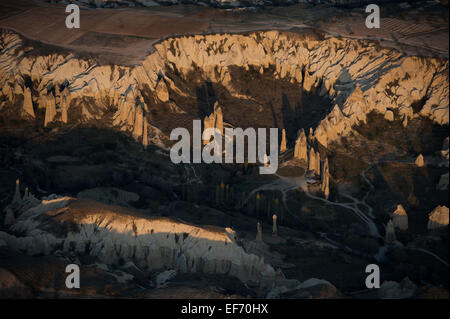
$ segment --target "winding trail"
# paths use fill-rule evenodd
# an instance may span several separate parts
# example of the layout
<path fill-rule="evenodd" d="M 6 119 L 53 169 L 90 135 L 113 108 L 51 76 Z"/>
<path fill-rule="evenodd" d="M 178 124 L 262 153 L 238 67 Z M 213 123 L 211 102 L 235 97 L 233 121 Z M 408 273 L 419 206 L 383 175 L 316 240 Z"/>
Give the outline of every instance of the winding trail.
<path fill-rule="evenodd" d="M 377 238 L 381 238 L 376 225 L 373 220 L 372 221 L 373 216 L 372 212 L 373 210 L 369 205 L 365 203 L 365 199 L 361 200 L 361 201 L 347 194 L 344 196 L 353 200 L 353 202 L 345 203 L 333 202 L 327 199 L 316 196 L 311 194 L 308 189 L 307 185 L 303 185 L 302 189 L 309 198 L 315 199 L 324 202 L 329 205 L 333 205 L 343 207 L 350 210 L 362 220 L 367 226 L 369 230 L 370 235 Z M 358 206 L 358 204 L 364 205 L 364 206 L 370 208 L 368 213 L 369 217 L 363 212 L 361 210 Z"/>
<path fill-rule="evenodd" d="M 304 173 L 302 176 L 294 177 L 285 177 L 275 174 L 279 179 L 270 183 L 265 184 L 253 190 L 249 193 L 245 199 L 238 208 L 242 208 L 249 200 L 254 194 L 260 191 L 269 190 L 277 190 L 281 192 L 284 205 L 287 210 L 289 210 L 286 204 L 286 195 L 289 191 L 297 189 L 306 183 L 306 179 Z"/>
<path fill-rule="evenodd" d="M 291 213 L 286 203 L 287 192 L 300 188 L 309 198 L 320 201 L 328 205 L 333 205 L 345 208 L 351 211 L 367 225 L 371 237 L 384 239 L 379 232 L 377 227 L 374 221 L 375 217 L 373 213 L 373 209 L 366 201 L 370 194 L 375 190 L 374 186 L 365 174 L 369 170 L 377 163 L 372 163 L 360 174 L 369 187 L 369 189 L 360 201 L 349 194 L 342 194 L 344 197 L 349 198 L 352 202 L 341 203 L 337 202 L 333 202 L 327 199 L 313 195 L 309 191 L 306 176 L 306 171 L 302 176 L 294 177 L 286 177 L 276 174 L 279 179 L 275 181 L 262 185 L 250 192 L 239 208 L 242 208 L 255 193 L 265 190 L 276 190 L 281 191 L 284 207 Z M 320 233 L 321 238 L 340 248 L 361 256 L 367 256 L 367 254 L 358 251 L 330 239 L 325 234 Z M 433 257 L 441 263 L 448 267 L 450 264 L 435 254 L 425 249 L 420 248 L 406 247 L 400 246 L 405 249 L 416 250 L 427 254 Z M 388 250 L 388 246 L 380 246 L 377 252 L 373 257 L 379 261 L 384 259 L 385 254 Z M 365 207 L 368 212 L 363 212 L 358 205 Z"/>
<path fill-rule="evenodd" d="M 284 206 L 290 212 L 286 202 L 286 197 L 288 192 L 299 188 L 303 190 L 306 195 L 310 198 L 321 201 L 329 205 L 333 205 L 343 207 L 350 210 L 354 213 L 367 225 L 371 236 L 379 238 L 381 237 L 375 224 L 372 219 L 373 217 L 374 219 L 372 207 L 365 202 L 369 195 L 374 189 L 374 187 L 364 174 L 365 170 L 362 175 L 365 180 L 369 185 L 370 189 L 365 195 L 363 199 L 359 200 L 347 194 L 344 195 L 353 201 L 352 202 L 344 203 L 333 202 L 327 199 L 313 195 L 309 192 L 306 177 L 305 178 L 306 172 L 302 175 L 297 177 L 286 177 L 276 174 L 279 178 L 278 180 L 261 186 L 251 191 L 241 205 L 240 208 L 243 207 L 254 194 L 260 191 L 267 190 L 277 190 L 281 192 Z M 358 204 L 368 208 L 367 216 L 358 206 Z M 372 167 L 371 165 L 366 171 Z"/>

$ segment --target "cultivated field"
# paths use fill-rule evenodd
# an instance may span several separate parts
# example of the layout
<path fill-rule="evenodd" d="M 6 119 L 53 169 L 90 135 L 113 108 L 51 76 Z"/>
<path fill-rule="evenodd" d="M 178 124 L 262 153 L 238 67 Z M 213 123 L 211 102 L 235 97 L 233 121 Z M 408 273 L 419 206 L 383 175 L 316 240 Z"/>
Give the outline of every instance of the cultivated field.
<path fill-rule="evenodd" d="M 350 10 L 325 6 L 312 6 L 304 4 L 285 7 L 269 7 L 256 12 L 248 10 L 223 10 L 184 5 L 145 8 L 103 9 L 81 8 L 81 29 L 66 29 L 65 24 L 66 14 L 64 5 L 51 4 L 28 0 L 17 0 L 12 3 L 7 0 L 0 0 L 0 28 L 7 28 L 18 32 L 28 38 L 76 50 L 116 56 L 118 62 L 125 64 L 136 64 L 151 51 L 154 43 L 168 37 L 186 34 L 194 34 L 232 32 L 275 29 L 283 30 L 303 28 L 308 26 L 335 35 L 357 38 L 369 38 L 379 40 L 383 45 L 395 47 L 411 54 L 448 56 L 448 12 L 442 12 L 433 7 L 429 9 L 423 7 L 403 9 L 394 5 L 381 8 L 381 29 L 369 29 L 365 27 L 366 14 L 363 8 Z"/>

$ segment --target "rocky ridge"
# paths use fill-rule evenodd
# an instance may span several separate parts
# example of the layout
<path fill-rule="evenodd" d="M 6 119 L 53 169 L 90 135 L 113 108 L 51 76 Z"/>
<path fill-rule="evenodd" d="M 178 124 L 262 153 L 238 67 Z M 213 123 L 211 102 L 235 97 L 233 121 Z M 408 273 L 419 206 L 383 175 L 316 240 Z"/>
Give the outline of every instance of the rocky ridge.
<path fill-rule="evenodd" d="M 182 113 L 182 107 L 170 104 L 170 92 L 183 93 L 169 75 L 170 71 L 176 71 L 184 78 L 195 69 L 199 69 L 205 79 L 220 83 L 235 95 L 229 71 L 230 66 L 259 68 L 263 73 L 270 66 L 275 66 L 274 79 L 283 78 L 302 86 L 304 90 L 330 96 L 336 106 L 318 125 L 313 132 L 314 139 L 324 147 L 350 133 L 353 125 L 366 121 L 366 117 L 372 110 L 384 114 L 396 111 L 406 126 L 409 119 L 421 116 L 429 118 L 440 125 L 448 125 L 448 60 L 407 56 L 393 49 L 384 49 L 372 42 L 305 34 L 271 31 L 246 34 L 223 34 L 186 36 L 168 39 L 155 45 L 155 51 L 134 67 L 97 64 L 94 60 L 81 59 L 71 54 L 37 54 L 35 48 L 25 45 L 19 35 L 9 31 L 2 31 L 0 39 L 0 79 L 2 87 L 0 109 L 18 108 L 24 118 L 33 119 L 37 109 L 46 108 L 45 126 L 54 121 L 64 122 L 71 119 L 72 108 L 80 107 L 82 120 L 101 119 L 113 105 L 115 110 L 112 125 L 131 133 L 135 139 L 146 145 L 152 142 L 160 144 L 160 137 L 170 133 L 160 131 L 150 117 L 152 103 L 167 103 L 171 111 Z M 424 101 L 419 111 L 412 106 L 418 101 Z"/>
<path fill-rule="evenodd" d="M 179 273 L 190 273 L 223 274 L 236 277 L 245 283 L 253 286 L 264 296 L 274 287 L 283 291 L 294 289 L 299 283 L 295 280 L 286 279 L 280 269 L 276 270 L 261 257 L 245 251 L 239 242 L 240 240 L 232 229 L 209 226 L 202 227 L 167 218 L 145 216 L 124 207 L 102 204 L 92 200 L 52 195 L 41 200 L 27 193 L 22 199 L 16 187 L 16 198 L 5 210 L 8 214 L 13 214 L 14 220 L 8 224 L 9 233 L 0 232 L 0 246 L 6 246 L 12 249 L 16 249 L 30 256 L 51 255 L 56 253 L 94 256 L 107 265 L 119 265 L 130 261 L 140 268 L 148 271 L 166 269 L 171 269 Z"/>

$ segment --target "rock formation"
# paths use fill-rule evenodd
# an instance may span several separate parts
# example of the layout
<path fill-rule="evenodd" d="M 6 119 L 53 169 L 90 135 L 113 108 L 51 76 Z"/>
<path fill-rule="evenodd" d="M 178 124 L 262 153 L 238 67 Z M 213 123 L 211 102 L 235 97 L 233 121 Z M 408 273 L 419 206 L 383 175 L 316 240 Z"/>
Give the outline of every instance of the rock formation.
<path fill-rule="evenodd" d="M 320 154 L 318 150 L 316 153 L 315 159 L 316 159 L 315 169 L 315 173 L 318 177 L 319 176 L 321 175 L 321 163 Z"/>
<path fill-rule="evenodd" d="M 45 112 L 44 127 L 46 127 L 49 123 L 53 121 L 56 115 L 56 107 L 54 95 L 50 94 L 45 96 L 42 100 L 45 108 Z"/>
<path fill-rule="evenodd" d="M 294 151 L 294 157 L 300 160 L 304 160 L 306 164 L 307 163 L 308 163 L 307 141 L 306 135 L 304 129 L 301 129 L 301 131 L 296 141 Z"/>
<path fill-rule="evenodd" d="M 325 159 L 322 171 L 321 180 L 321 189 L 326 199 L 328 199 L 329 195 L 329 169 L 328 158 L 325 158 Z"/>
<path fill-rule="evenodd" d="M 448 226 L 449 222 L 449 208 L 445 206 L 437 206 L 429 215 L 428 223 L 427 227 L 429 231 L 430 230 L 442 228 Z"/>
<path fill-rule="evenodd" d="M 417 157 L 415 162 L 416 166 L 420 167 L 424 167 L 425 166 L 425 162 L 422 154 L 419 154 L 418 157 Z"/>
<path fill-rule="evenodd" d="M 384 118 L 389 121 L 391 122 L 394 121 L 394 113 L 391 111 L 389 110 L 388 109 L 384 115 Z"/>
<path fill-rule="evenodd" d="M 161 273 L 156 276 L 156 285 L 158 288 L 160 287 L 168 281 L 175 277 L 177 273 L 175 270 L 168 270 Z"/>
<path fill-rule="evenodd" d="M 311 144 L 313 144 L 315 139 L 314 135 L 314 131 L 313 131 L 312 127 L 310 127 L 307 139 L 309 144 L 313 145 Z"/>
<path fill-rule="evenodd" d="M 271 31 L 261 31 L 244 34 L 219 34 L 184 36 L 166 39 L 155 44 L 155 52 L 151 53 L 139 64 L 134 67 L 101 65 L 91 61 L 55 54 L 45 56 L 23 53 L 33 49 L 14 32 L 3 30 L 0 34 L 2 45 L 0 75 L 1 94 L 11 104 L 17 95 L 24 94 L 24 113 L 34 118 L 31 90 L 18 80 L 28 77 L 33 79 L 33 90 L 42 96 L 50 86 L 68 88 L 67 92 L 56 92 L 56 97 L 66 97 L 71 106 L 81 106 L 84 120 L 101 117 L 108 108 L 100 102 L 107 98 L 117 109 L 113 123 L 125 131 L 133 133 L 134 107 L 139 91 L 150 87 L 150 93 L 162 103 L 169 103 L 168 90 L 181 90 L 164 74 L 175 66 L 181 77 L 185 77 L 194 70 L 193 65 L 199 68 L 205 79 L 220 83 L 231 92 L 235 92 L 226 69 L 231 66 L 261 68 L 265 70 L 274 65 L 280 78 L 301 80 L 306 90 L 321 84 L 321 88 L 336 104 L 332 112 L 326 116 L 309 136 L 310 142 L 314 139 L 325 147 L 330 143 L 350 134 L 354 125 L 365 121 L 370 112 L 374 111 L 391 118 L 391 112 L 398 112 L 405 124 L 409 123 L 408 119 L 424 116 L 441 125 L 448 124 L 448 60 L 436 58 L 425 58 L 410 56 L 389 48 L 381 48 L 371 41 L 329 37 L 320 40 L 312 36 L 298 37 L 289 32 Z M 411 105 L 424 98 L 424 104 L 420 112 L 413 112 Z M 87 108 L 85 99 L 95 99 L 97 109 Z M 306 70 L 304 80 L 297 71 L 302 69 Z M 63 103 L 59 100 L 61 113 L 66 112 Z M 388 86 L 393 94 L 385 93 Z M 61 120 L 65 123 L 66 117 L 61 114 Z M 213 51 L 204 48 L 220 48 Z"/>
<path fill-rule="evenodd" d="M 18 178 L 16 181 L 15 192 L 13 198 L 12 203 L 16 203 L 21 201 L 22 199 L 21 200 L 20 185 L 20 181 Z"/>
<path fill-rule="evenodd" d="M 257 226 L 257 231 L 256 240 L 257 242 L 261 242 L 263 241 L 262 236 L 262 227 L 261 222 L 258 221 Z"/>
<path fill-rule="evenodd" d="M 68 112 L 70 104 L 70 93 L 67 87 L 65 87 L 63 91 L 61 93 L 60 103 L 61 115 L 61 121 L 66 124 L 68 123 Z"/>
<path fill-rule="evenodd" d="M 30 116 L 31 118 L 35 118 L 35 115 L 32 101 L 31 92 L 30 88 L 26 87 L 25 86 L 23 93 L 24 98 L 23 103 L 22 114 L 25 116 Z"/>
<path fill-rule="evenodd" d="M 309 152 L 308 165 L 308 171 L 312 172 L 316 175 L 320 176 L 321 167 L 320 154 L 319 152 L 315 152 L 315 151 L 313 147 L 311 147 Z"/>
<path fill-rule="evenodd" d="M 142 143 L 145 147 L 149 144 L 148 132 L 149 128 L 145 114 L 146 105 L 142 96 L 139 91 L 131 92 L 131 91 L 124 95 L 120 96 L 118 99 L 118 110 L 114 116 L 113 124 L 119 126 L 123 130 L 131 132 L 134 139 L 138 141 L 142 138 Z"/>
<path fill-rule="evenodd" d="M 58 250 L 65 254 L 81 255 L 86 254 L 94 256 L 107 265 L 119 265 L 121 261 L 133 262 L 137 267 L 148 271 L 170 269 L 180 272 L 222 274 L 239 278 L 242 282 L 256 284 L 264 282 L 265 288 L 270 289 L 280 281 L 274 268 L 264 262 L 264 258 L 246 252 L 237 242 L 235 233 L 231 228 L 222 229 L 218 228 L 212 229 L 204 228 L 163 217 L 145 217 L 123 207 L 107 205 L 90 200 L 67 197 L 51 196 L 36 203 L 31 207 L 21 208 L 17 215 L 19 216 L 10 228 L 19 237 L 0 231 L 0 242 L 5 242 L 10 248 L 18 250 L 31 256 L 52 254 Z M 258 223 L 258 242 L 262 242 L 262 225 Z M 65 222 L 74 226 L 70 230 L 65 226 Z"/>
<path fill-rule="evenodd" d="M 222 136 L 224 134 L 223 125 L 223 116 L 222 107 L 218 105 L 220 104 L 216 101 L 214 105 L 214 111 L 210 115 L 205 117 L 204 120 L 204 127 L 203 129 L 205 130 L 209 128 L 214 128 L 219 131 Z M 206 139 L 204 141 L 203 139 L 203 144 L 207 144 L 211 141 Z"/>
<path fill-rule="evenodd" d="M 316 154 L 313 147 L 311 147 L 309 152 L 308 165 L 308 170 L 312 172 L 315 172 L 316 170 L 316 165 L 317 163 L 316 158 Z"/>
<path fill-rule="evenodd" d="M 266 167 L 269 166 L 270 162 L 269 164 L 269 160 L 267 155 L 265 152 L 264 157 L 264 161 L 263 165 Z"/>
<path fill-rule="evenodd" d="M 148 124 L 146 119 L 144 118 L 143 131 L 143 135 L 142 142 L 145 149 L 147 147 L 149 143 L 148 130 Z"/>
<path fill-rule="evenodd" d="M 393 211 L 392 218 L 394 226 L 394 227 L 398 228 L 402 230 L 407 230 L 408 228 L 408 216 L 406 212 L 401 204 L 399 204 L 394 212 Z"/>
<path fill-rule="evenodd" d="M 277 236 L 277 215 L 275 214 L 274 213 L 272 217 L 273 221 L 273 225 L 272 234 L 273 236 Z"/>
<path fill-rule="evenodd" d="M 280 153 L 285 152 L 287 148 L 286 134 L 286 130 L 284 128 L 282 131 L 282 137 L 280 145 Z"/>
<path fill-rule="evenodd" d="M 385 239 L 386 244 L 391 244 L 395 243 L 396 239 L 394 223 L 393 223 L 392 219 L 387 223 L 386 227 L 385 232 L 386 230 Z"/>
<path fill-rule="evenodd" d="M 156 86 L 155 90 L 158 98 L 161 102 L 167 102 L 169 99 L 169 94 L 167 86 L 164 81 L 165 80 L 161 79 Z"/>
<path fill-rule="evenodd" d="M 134 124 L 133 133 L 132 133 L 134 138 L 137 139 L 142 136 L 143 136 L 143 129 L 144 123 L 143 125 L 144 119 L 144 112 L 141 105 L 138 105 L 136 108 L 135 113 L 135 117 Z"/>

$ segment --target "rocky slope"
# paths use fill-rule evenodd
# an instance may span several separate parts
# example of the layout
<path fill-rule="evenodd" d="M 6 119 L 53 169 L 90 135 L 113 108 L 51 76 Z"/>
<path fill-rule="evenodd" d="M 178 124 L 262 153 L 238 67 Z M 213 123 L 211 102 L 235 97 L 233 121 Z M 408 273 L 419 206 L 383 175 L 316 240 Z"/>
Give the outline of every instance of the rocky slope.
<path fill-rule="evenodd" d="M 22 200 L 19 193 L 6 210 L 13 217 L 8 220 L 10 233 L 0 232 L 0 246 L 6 246 L 12 249 L 16 249 L 30 256 L 51 255 L 57 253 L 65 255 L 91 256 L 108 265 L 118 266 L 131 261 L 141 269 L 148 271 L 171 269 L 179 274 L 190 273 L 221 274 L 237 278 L 256 289 L 265 296 L 273 287 L 277 287 L 277 291 L 288 291 L 300 284 L 295 280 L 286 280 L 280 270 L 276 271 L 272 266 L 264 262 L 264 258 L 245 251 L 235 233 L 232 229 L 209 226 L 200 227 L 167 218 L 146 216 L 136 211 L 117 206 L 102 204 L 94 201 L 53 195 L 40 201 L 27 192 Z"/>
<path fill-rule="evenodd" d="M 100 64 L 94 59 L 86 59 L 64 51 L 53 50 L 23 41 L 20 36 L 9 31 L 2 31 L 0 41 L 1 112 L 10 112 L 31 120 L 39 118 L 36 113 L 45 112 L 42 125 L 57 122 L 63 123 L 98 119 L 107 120 L 113 111 L 111 125 L 128 132 L 145 145 L 152 143 L 159 144 L 171 132 L 162 132 L 152 119 L 151 112 L 154 104 L 163 105 L 168 113 L 181 115 L 187 111 L 170 99 L 172 94 L 194 98 L 186 96 L 174 75 L 185 81 L 192 72 L 199 74 L 206 80 L 219 83 L 232 94 L 244 99 L 250 98 L 237 93 L 230 75 L 230 67 L 257 68 L 260 73 L 273 72 L 273 78 L 287 80 L 310 92 L 330 97 L 334 106 L 333 110 L 316 126 L 313 133 L 316 141 L 324 146 L 350 133 L 353 125 L 366 121 L 366 115 L 375 110 L 389 118 L 397 111 L 405 127 L 411 118 L 426 117 L 441 125 L 448 125 L 448 60 L 408 56 L 392 49 L 383 49 L 374 42 L 328 37 L 310 32 L 294 33 L 273 31 L 244 34 L 225 34 L 186 36 L 168 39 L 155 45 L 155 52 L 146 57 L 140 64 L 133 67 Z M 226 107 L 223 111 L 226 120 Z"/>

